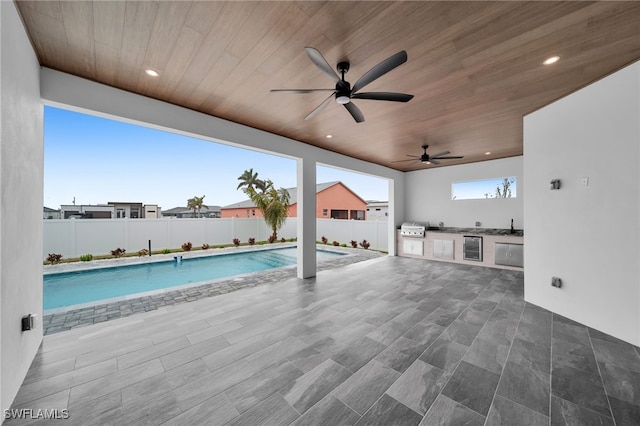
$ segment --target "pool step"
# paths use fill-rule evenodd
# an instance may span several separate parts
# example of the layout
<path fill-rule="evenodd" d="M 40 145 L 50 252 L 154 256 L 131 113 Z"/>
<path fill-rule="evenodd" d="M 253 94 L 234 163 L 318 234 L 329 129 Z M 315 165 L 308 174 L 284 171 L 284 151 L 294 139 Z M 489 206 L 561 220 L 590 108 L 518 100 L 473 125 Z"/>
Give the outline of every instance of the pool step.
<path fill-rule="evenodd" d="M 296 260 L 296 256 L 286 256 L 286 255 L 269 251 L 269 252 L 265 251 L 260 253 L 260 257 L 261 262 L 272 267 L 280 267 L 295 264 Z"/>

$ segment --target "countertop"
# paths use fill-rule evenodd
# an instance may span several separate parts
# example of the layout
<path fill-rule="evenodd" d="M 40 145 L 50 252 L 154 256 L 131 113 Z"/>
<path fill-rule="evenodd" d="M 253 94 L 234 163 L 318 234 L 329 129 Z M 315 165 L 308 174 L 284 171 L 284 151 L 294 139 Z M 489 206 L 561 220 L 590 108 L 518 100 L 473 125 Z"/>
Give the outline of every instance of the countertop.
<path fill-rule="evenodd" d="M 514 229 L 512 234 L 510 229 L 490 228 L 468 228 L 446 227 L 429 227 L 426 232 L 433 232 L 454 233 L 463 234 L 492 235 L 523 237 L 524 231 L 521 229 Z"/>
<path fill-rule="evenodd" d="M 448 227 L 428 227 L 426 231 L 429 232 L 434 232 L 449 233 L 471 235 L 491 235 L 504 236 L 523 237 L 524 233 L 523 229 L 514 229 L 513 234 L 510 229 L 490 228 L 470 228 Z"/>

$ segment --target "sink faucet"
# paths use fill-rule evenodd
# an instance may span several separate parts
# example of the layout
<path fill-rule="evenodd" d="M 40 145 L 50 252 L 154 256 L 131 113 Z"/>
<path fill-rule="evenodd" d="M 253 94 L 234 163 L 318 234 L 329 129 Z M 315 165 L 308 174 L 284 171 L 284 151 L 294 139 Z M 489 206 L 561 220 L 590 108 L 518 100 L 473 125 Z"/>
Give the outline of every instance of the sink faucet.
<path fill-rule="evenodd" d="M 510 233 L 513 234 L 514 232 L 514 226 L 513 217 L 511 220 L 511 226 Z"/>

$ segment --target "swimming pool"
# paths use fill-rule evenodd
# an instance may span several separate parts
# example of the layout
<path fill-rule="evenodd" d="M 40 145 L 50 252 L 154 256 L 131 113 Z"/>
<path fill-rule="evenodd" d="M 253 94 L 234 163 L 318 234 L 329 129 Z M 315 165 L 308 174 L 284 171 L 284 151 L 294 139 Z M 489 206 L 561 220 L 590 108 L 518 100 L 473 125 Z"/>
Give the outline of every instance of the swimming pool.
<path fill-rule="evenodd" d="M 287 248 L 274 249 L 216 255 L 184 259 L 180 262 L 173 260 L 87 270 L 71 272 L 44 274 L 44 310 L 83 304 L 185 285 L 200 283 L 207 281 L 296 264 L 297 252 L 296 246 Z M 317 250 L 317 260 L 320 261 L 343 255 L 343 253 L 321 250 Z"/>

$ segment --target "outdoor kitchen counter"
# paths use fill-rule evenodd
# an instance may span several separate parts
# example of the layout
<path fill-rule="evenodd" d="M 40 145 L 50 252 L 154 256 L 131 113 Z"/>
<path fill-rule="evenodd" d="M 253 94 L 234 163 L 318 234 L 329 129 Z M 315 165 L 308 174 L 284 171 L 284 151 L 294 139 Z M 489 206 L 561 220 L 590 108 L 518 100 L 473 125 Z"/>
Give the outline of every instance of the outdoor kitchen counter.
<path fill-rule="evenodd" d="M 524 235 L 523 230 L 515 230 L 512 235 L 510 229 L 442 227 L 436 228 L 430 227 L 426 229 L 424 238 L 402 236 L 399 229 L 396 234 L 398 251 L 399 256 L 425 259 L 488 267 L 522 271 L 523 267 L 504 265 L 496 262 L 496 249 L 499 244 L 510 244 L 522 246 L 524 242 Z M 477 236 L 483 238 L 482 251 L 483 255 L 481 261 L 463 259 L 464 236 Z M 443 257 L 444 252 L 449 253 L 449 257 Z"/>
<path fill-rule="evenodd" d="M 491 235 L 506 236 L 523 237 L 524 233 L 523 229 L 514 229 L 513 234 L 510 229 L 492 228 L 468 228 L 446 227 L 430 227 L 426 229 L 426 232 L 436 232 L 456 234 L 475 235 Z"/>

